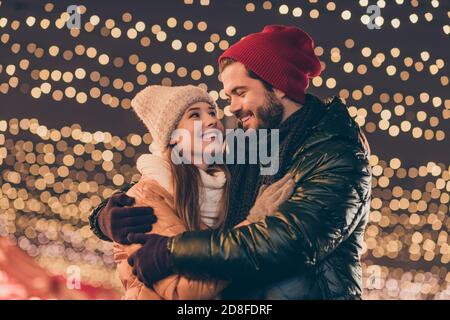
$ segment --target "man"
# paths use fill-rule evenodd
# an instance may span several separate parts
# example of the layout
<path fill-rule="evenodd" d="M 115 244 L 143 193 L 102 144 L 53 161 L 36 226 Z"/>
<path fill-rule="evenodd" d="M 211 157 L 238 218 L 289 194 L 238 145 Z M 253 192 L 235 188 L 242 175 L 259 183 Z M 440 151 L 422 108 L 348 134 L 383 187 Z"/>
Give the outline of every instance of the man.
<path fill-rule="evenodd" d="M 306 93 L 310 78 L 320 74 L 321 66 L 314 53 L 312 38 L 301 29 L 290 26 L 266 26 L 262 32 L 249 35 L 225 51 L 219 59 L 219 67 L 225 92 L 230 99 L 230 111 L 236 115 L 244 129 L 280 129 L 279 172 L 273 176 L 261 176 L 259 165 L 235 165 L 230 168 L 232 176 L 230 201 L 226 229 L 186 233 L 170 238 L 135 233 L 148 231 L 154 219 L 149 208 L 126 208 L 133 200 L 123 195 L 114 195 L 103 209 L 97 209 L 91 217 L 94 232 L 104 239 L 110 238 L 123 243 L 129 241 L 143 244 L 142 248 L 130 257 L 129 262 L 139 279 L 149 285 L 173 273 L 183 274 L 188 277 L 202 279 L 211 278 L 232 280 L 223 295 L 224 298 L 290 299 L 360 299 L 362 294 L 360 256 L 370 203 L 371 172 L 368 162 L 369 150 L 364 136 L 349 115 L 345 106 L 337 97 L 327 104 Z M 295 177 L 296 187 L 292 197 L 280 206 L 276 215 L 267 217 L 263 221 L 235 229 L 231 228 L 244 219 L 255 200 L 259 187 L 263 184 L 270 184 L 284 176 L 288 171 Z M 147 224 L 133 225 L 132 220 L 137 216 L 146 216 Z"/>

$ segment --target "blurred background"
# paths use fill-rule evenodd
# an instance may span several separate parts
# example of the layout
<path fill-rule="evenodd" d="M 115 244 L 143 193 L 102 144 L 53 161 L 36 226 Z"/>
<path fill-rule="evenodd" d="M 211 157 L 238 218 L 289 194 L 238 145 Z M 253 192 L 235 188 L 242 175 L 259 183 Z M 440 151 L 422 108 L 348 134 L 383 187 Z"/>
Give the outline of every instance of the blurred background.
<path fill-rule="evenodd" d="M 93 208 L 123 185 L 140 178 L 135 166 L 136 157 L 147 151 L 151 138 L 130 108 L 130 101 L 139 90 L 150 84 L 176 85 L 196 84 L 208 90 L 221 108 L 219 115 L 228 126 L 234 124 L 218 77 L 216 61 L 221 52 L 247 34 L 260 31 L 266 24 L 286 24 L 300 26 L 315 39 L 316 53 L 322 61 L 323 73 L 312 80 L 309 91 L 322 98 L 338 95 L 346 101 L 350 113 L 366 133 L 372 149 L 373 196 L 363 258 L 365 299 L 450 299 L 449 193 L 450 189 L 449 98 L 448 75 L 450 2 L 445 0 L 398 0 L 394 1 L 344 0 L 335 1 L 315 0 L 246 1 L 242 0 L 90 1 L 55 1 L 7 0 L 0 3 L 0 299 L 120 299 L 120 286 L 112 256 L 112 245 L 97 238 L 89 229 L 88 218 Z M 65 11 L 72 4 L 79 5 L 80 29 L 68 29 L 67 22 L 77 22 Z"/>

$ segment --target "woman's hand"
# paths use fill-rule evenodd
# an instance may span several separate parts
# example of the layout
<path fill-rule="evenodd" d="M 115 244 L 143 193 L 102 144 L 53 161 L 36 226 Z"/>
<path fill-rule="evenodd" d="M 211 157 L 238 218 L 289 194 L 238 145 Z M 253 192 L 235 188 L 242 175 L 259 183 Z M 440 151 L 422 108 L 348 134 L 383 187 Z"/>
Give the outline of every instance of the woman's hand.
<path fill-rule="evenodd" d="M 272 184 L 268 186 L 266 185 L 262 185 L 259 190 L 256 201 L 254 205 L 251 209 L 249 214 L 246 219 L 252 223 L 259 221 L 263 219 L 268 215 L 273 215 L 277 211 L 279 206 L 290 198 L 294 190 L 295 183 L 289 172 L 284 177 Z"/>

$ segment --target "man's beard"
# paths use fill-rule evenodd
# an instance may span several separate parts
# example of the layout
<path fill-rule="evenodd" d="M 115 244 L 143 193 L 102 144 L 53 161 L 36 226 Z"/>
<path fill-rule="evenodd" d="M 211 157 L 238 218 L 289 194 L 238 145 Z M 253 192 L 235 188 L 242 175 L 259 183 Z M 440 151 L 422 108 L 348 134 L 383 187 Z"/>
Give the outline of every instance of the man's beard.
<path fill-rule="evenodd" d="M 280 104 L 278 99 L 273 92 L 267 92 L 267 97 L 266 95 L 267 100 L 266 104 L 258 108 L 256 112 L 257 113 L 258 129 L 271 129 L 278 128 L 282 121 L 283 113 L 283 106 Z"/>

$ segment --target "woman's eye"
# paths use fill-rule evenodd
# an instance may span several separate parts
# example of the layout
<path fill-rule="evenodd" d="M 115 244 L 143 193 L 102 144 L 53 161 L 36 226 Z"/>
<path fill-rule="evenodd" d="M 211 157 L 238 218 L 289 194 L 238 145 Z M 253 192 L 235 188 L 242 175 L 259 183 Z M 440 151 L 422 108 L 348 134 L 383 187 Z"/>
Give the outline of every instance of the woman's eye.
<path fill-rule="evenodd" d="M 210 115 L 215 116 L 216 116 L 216 112 L 214 111 L 212 111 L 211 110 Z"/>
<path fill-rule="evenodd" d="M 199 117 L 199 114 L 197 113 L 192 113 L 190 116 L 190 118 Z"/>

